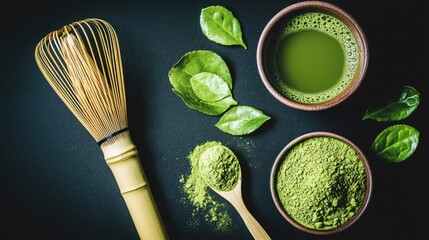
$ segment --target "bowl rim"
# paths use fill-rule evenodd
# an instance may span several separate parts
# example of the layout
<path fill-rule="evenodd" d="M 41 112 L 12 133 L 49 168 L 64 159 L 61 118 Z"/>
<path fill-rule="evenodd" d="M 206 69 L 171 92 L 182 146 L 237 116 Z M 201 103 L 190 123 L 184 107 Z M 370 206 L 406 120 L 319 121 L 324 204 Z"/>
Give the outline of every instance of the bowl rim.
<path fill-rule="evenodd" d="M 327 235 L 340 232 L 348 228 L 360 218 L 365 211 L 367 207 L 372 194 L 373 182 L 371 170 L 367 159 L 363 152 L 352 142 L 346 138 L 337 134 L 329 132 L 317 131 L 301 135 L 290 142 L 285 146 L 277 156 L 271 170 L 270 179 L 270 187 L 271 195 L 277 209 L 284 218 L 292 225 L 296 228 L 305 232 L 317 235 Z M 283 161 L 285 156 L 293 146 L 302 141 L 314 137 L 329 137 L 337 139 L 347 144 L 355 150 L 362 162 L 366 173 L 366 187 L 365 196 L 359 209 L 353 217 L 343 224 L 335 228 L 327 230 L 319 230 L 306 227 L 300 224 L 287 214 L 279 200 L 275 184 L 276 184 L 276 176 L 279 167 Z"/>
<path fill-rule="evenodd" d="M 337 105 L 345 100 L 356 91 L 361 84 L 366 74 L 369 60 L 369 55 L 368 42 L 364 32 L 356 20 L 351 15 L 341 8 L 333 4 L 320 1 L 303 1 L 285 7 L 272 17 L 264 28 L 258 42 L 256 54 L 258 71 L 264 85 L 268 90 L 276 99 L 284 104 L 296 109 L 311 111 L 317 111 L 327 109 Z M 270 81 L 265 73 L 263 59 L 264 47 L 272 30 L 286 15 L 306 9 L 317 9 L 329 12 L 346 24 L 351 31 L 354 32 L 362 57 L 359 62 L 358 69 L 359 74 L 348 87 L 348 88 L 334 98 L 321 103 L 311 104 L 296 102 L 289 99 L 281 94 L 271 85 Z"/>

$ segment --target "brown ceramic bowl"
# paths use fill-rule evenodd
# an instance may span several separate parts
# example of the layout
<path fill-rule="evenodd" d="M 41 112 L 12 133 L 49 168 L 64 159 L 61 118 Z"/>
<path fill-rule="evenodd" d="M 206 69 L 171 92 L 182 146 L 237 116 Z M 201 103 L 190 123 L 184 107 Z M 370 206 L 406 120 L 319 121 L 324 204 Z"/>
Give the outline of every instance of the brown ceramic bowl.
<path fill-rule="evenodd" d="M 323 110 L 334 106 L 342 102 L 355 92 L 361 83 L 366 73 L 368 64 L 368 44 L 364 33 L 356 21 L 346 12 L 340 8 L 332 4 L 318 1 L 304 1 L 289 6 L 277 13 L 268 23 L 264 29 L 260 37 L 257 48 L 257 64 L 259 73 L 265 86 L 274 97 L 281 102 L 293 108 L 310 111 Z M 347 26 L 354 36 L 356 40 L 359 59 L 358 65 L 353 79 L 346 89 L 335 97 L 325 102 L 313 104 L 307 104 L 294 101 L 281 94 L 273 85 L 273 75 L 268 64 L 269 60 L 272 56 L 273 49 L 286 22 L 293 17 L 306 12 L 318 12 L 333 16 L 341 21 Z"/>
<path fill-rule="evenodd" d="M 372 178 L 371 171 L 369 165 L 365 156 L 359 148 L 353 143 L 347 139 L 343 137 L 333 133 L 325 132 L 313 132 L 311 133 L 305 134 L 295 139 L 285 146 L 281 152 L 280 152 L 275 161 L 271 171 L 270 182 L 271 194 L 276 207 L 282 216 L 291 224 L 298 229 L 308 233 L 319 235 L 325 235 L 337 233 L 343 231 L 349 227 L 359 219 L 365 210 L 367 206 L 371 196 L 372 190 Z M 353 217 L 343 224 L 335 228 L 327 230 L 322 230 L 312 229 L 304 226 L 295 221 L 292 217 L 290 217 L 284 209 L 280 201 L 277 193 L 276 184 L 276 178 L 278 170 L 286 156 L 289 152 L 291 148 L 301 141 L 308 139 L 314 137 L 329 137 L 337 139 L 347 144 L 354 149 L 359 156 L 363 164 L 366 174 L 366 189 L 365 196 L 361 205 L 358 211 Z"/>

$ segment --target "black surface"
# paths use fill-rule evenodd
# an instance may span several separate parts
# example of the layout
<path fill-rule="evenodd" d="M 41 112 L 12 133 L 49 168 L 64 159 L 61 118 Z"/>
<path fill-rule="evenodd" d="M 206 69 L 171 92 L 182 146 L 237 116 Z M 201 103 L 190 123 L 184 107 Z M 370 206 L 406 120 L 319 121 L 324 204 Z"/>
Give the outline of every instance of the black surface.
<path fill-rule="evenodd" d="M 291 109 L 274 99 L 263 85 L 256 68 L 256 46 L 262 30 L 271 17 L 295 1 L 205 1 L 199 0 L 151 1 L 140 0 L 136 1 L 67 1 L 22 3 L 18 1 L 0 2 L 2 28 L 1 35 L 0 91 L 1 215 L 2 219 L 0 235 L 1 239 L 138 239 L 137 234 L 115 182 L 96 143 L 58 98 L 42 76 L 34 61 L 34 49 L 39 40 L 49 32 L 71 22 L 89 17 L 101 18 L 110 22 L 117 31 L 122 51 L 130 127 L 133 139 L 140 152 L 140 157 L 171 239 L 252 239 L 238 215 L 230 208 L 234 227 L 226 233 L 216 231 L 213 226 L 203 221 L 195 228 L 187 227 L 193 208 L 180 202 L 182 197 L 180 175 L 188 173 L 189 168 L 186 156 L 195 146 L 209 140 L 219 140 L 231 148 L 240 158 L 243 171 L 244 202 L 273 239 L 423 239 L 427 230 L 427 203 L 429 158 L 428 150 L 428 98 L 427 49 L 428 38 L 423 35 L 428 26 L 423 7 L 410 1 L 398 3 L 394 1 L 331 1 L 352 15 L 358 21 L 368 37 L 370 52 L 370 64 L 365 80 L 354 96 L 334 108 L 318 112 L 308 112 Z M 372 198 L 362 218 L 346 231 L 328 237 L 311 235 L 299 231 L 286 222 L 276 210 L 269 191 L 269 175 L 275 157 L 288 142 L 302 134 L 317 130 L 334 132 L 348 138 L 359 146 L 369 158 L 373 173 L 374 189 Z M 253 106 L 272 116 L 271 120 L 255 133 L 244 137 L 234 137 L 223 133 L 213 126 L 220 117 L 207 116 L 186 107 L 172 91 L 167 75 L 169 70 L 185 52 L 200 49 L 212 50 L 224 58 L 232 73 L 234 98 L 241 104 Z M 420 144 L 414 155 L 402 164 L 387 164 L 372 156 L 369 150 L 371 142 L 381 130 L 393 124 L 360 120 L 369 105 L 399 94 L 403 84 L 415 86 L 421 93 L 422 104 L 408 119 L 399 122 L 409 124 L 420 130 Z M 199 17 L 201 8 L 219 3 L 231 10 L 240 21 L 248 49 L 221 46 L 206 39 L 200 30 Z"/>

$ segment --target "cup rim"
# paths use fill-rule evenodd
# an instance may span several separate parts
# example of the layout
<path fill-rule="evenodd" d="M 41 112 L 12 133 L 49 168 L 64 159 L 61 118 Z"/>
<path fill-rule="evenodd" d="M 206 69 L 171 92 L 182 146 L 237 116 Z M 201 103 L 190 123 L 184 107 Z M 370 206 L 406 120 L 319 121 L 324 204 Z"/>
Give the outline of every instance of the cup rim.
<path fill-rule="evenodd" d="M 286 221 L 298 229 L 305 232 L 317 235 L 327 235 L 340 232 L 348 228 L 356 222 L 362 215 L 365 211 L 367 207 L 372 194 L 373 183 L 371 170 L 367 159 L 362 151 L 352 142 L 346 138 L 335 133 L 318 131 L 301 135 L 290 142 L 285 146 L 277 156 L 271 170 L 270 179 L 270 187 L 271 195 L 277 209 Z M 319 230 L 306 227 L 297 222 L 287 214 L 279 200 L 276 187 L 276 177 L 278 169 L 284 158 L 291 148 L 301 141 L 315 137 L 329 137 L 337 139 L 347 144 L 355 150 L 362 162 L 366 173 L 366 187 L 365 196 L 359 209 L 354 216 L 345 223 L 335 228 L 327 230 Z"/>
<path fill-rule="evenodd" d="M 347 12 L 334 4 L 320 1 L 303 1 L 285 7 L 272 17 L 263 30 L 258 42 L 257 49 L 257 65 L 258 71 L 264 85 L 268 90 L 276 99 L 284 104 L 296 109 L 311 111 L 315 111 L 327 109 L 337 105 L 345 100 L 357 90 L 366 75 L 369 59 L 368 41 L 364 32 L 356 20 Z M 263 60 L 264 56 L 264 47 L 272 30 L 286 15 L 299 11 L 312 8 L 332 13 L 337 18 L 343 22 L 353 31 L 362 54 L 358 67 L 358 75 L 349 86 L 349 87 L 336 97 L 327 101 L 321 103 L 311 104 L 302 103 L 291 100 L 281 94 L 274 88 L 265 72 Z"/>

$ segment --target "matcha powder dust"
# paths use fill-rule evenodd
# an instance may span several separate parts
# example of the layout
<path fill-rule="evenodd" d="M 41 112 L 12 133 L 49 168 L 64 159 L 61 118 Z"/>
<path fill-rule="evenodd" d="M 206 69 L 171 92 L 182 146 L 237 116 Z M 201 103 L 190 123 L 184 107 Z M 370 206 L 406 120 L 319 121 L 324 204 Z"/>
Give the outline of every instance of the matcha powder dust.
<path fill-rule="evenodd" d="M 281 203 L 285 210 L 295 221 L 304 226 L 311 229 L 326 230 L 332 229 L 345 223 L 353 217 L 359 210 L 363 202 L 366 190 L 366 173 L 362 161 L 357 153 L 347 144 L 337 139 L 329 137 L 312 137 L 297 144 L 290 150 L 277 172 L 276 185 L 277 192 Z"/>
<path fill-rule="evenodd" d="M 216 229 L 220 231 L 225 231 L 230 229 L 232 222 L 227 210 L 226 205 L 217 201 L 213 196 L 210 188 L 202 177 L 200 170 L 199 162 L 202 155 L 207 149 L 211 149 L 214 147 L 224 147 L 220 142 L 212 141 L 198 146 L 188 155 L 190 166 L 190 174 L 187 176 L 182 176 L 179 182 L 183 183 L 183 190 L 185 194 L 184 200 L 191 203 L 194 207 L 193 215 L 195 218 L 193 222 L 194 224 L 198 223 L 198 216 L 202 215 L 207 222 L 214 224 Z"/>

